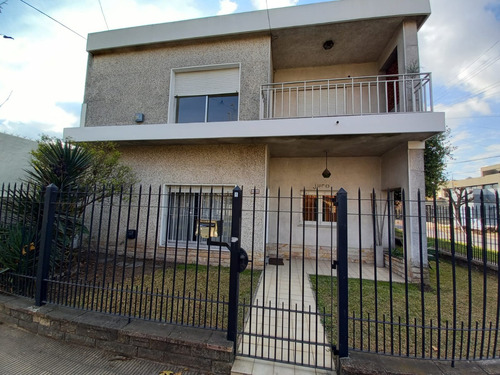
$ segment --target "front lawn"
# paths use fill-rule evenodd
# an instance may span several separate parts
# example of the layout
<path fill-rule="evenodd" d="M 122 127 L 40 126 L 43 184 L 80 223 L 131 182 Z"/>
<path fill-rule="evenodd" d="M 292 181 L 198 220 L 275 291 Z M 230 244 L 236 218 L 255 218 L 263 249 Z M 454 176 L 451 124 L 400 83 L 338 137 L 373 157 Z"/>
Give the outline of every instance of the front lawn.
<path fill-rule="evenodd" d="M 106 281 L 113 281 L 113 272 L 119 282 L 102 287 L 103 272 L 98 272 L 98 278 L 93 282 L 67 284 L 53 283 L 49 291 L 49 298 L 53 301 L 84 309 L 110 313 L 118 315 L 172 323 L 221 329 L 227 329 L 227 324 L 229 285 L 229 267 L 176 264 L 176 266 L 169 264 L 165 269 L 158 267 L 153 274 L 151 266 L 145 267 L 146 273 L 137 272 L 132 276 L 129 269 L 123 278 L 121 269 L 112 271 L 111 267 L 106 270 Z M 240 273 L 240 301 L 250 300 L 251 294 L 255 292 L 261 271 L 254 271 L 252 279 L 250 269 Z"/>
<path fill-rule="evenodd" d="M 385 352 L 398 352 L 404 355 L 431 356 L 435 357 L 439 353 L 442 358 L 451 356 L 453 340 L 457 342 L 455 355 L 468 352 L 470 356 L 479 355 L 483 334 L 475 329 L 481 329 L 484 321 L 486 328 L 497 326 L 498 290 L 497 276 L 491 273 L 486 275 L 486 296 L 483 295 L 484 274 L 481 269 L 473 268 L 470 275 L 470 299 L 469 295 L 469 273 L 467 267 L 457 266 L 453 278 L 453 267 L 449 261 L 439 261 L 439 289 L 437 279 L 437 268 L 435 262 L 431 262 L 430 277 L 430 284 L 423 293 L 423 300 L 419 284 L 412 284 L 380 282 L 376 284 L 369 280 L 349 279 L 349 346 L 358 349 Z M 310 276 L 314 288 L 318 282 L 317 302 L 321 312 L 325 308 L 326 316 L 324 323 L 332 341 L 336 341 L 336 279 L 325 276 Z M 492 354 L 495 333 L 486 332 L 484 338 L 484 346 L 491 342 L 491 347 L 483 352 Z M 472 333 L 461 330 L 472 326 Z M 453 328 L 454 323 L 458 330 L 454 338 Z M 439 290 L 440 307 L 438 310 L 438 291 Z M 333 308 L 332 318 L 328 317 Z M 425 318 L 424 325 L 422 321 L 423 314 Z"/>

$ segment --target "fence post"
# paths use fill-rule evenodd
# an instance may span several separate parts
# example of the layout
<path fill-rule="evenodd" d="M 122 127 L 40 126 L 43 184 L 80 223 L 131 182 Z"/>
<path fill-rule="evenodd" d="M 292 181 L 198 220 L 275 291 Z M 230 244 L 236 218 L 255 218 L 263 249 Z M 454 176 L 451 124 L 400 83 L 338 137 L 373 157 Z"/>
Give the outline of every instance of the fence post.
<path fill-rule="evenodd" d="M 50 184 L 45 189 L 44 197 L 43 214 L 41 232 L 40 247 L 37 271 L 36 280 L 35 303 L 36 306 L 41 306 L 47 297 L 47 280 L 49 269 L 50 256 L 53 237 L 53 226 L 55 218 L 55 204 L 57 197 L 58 189 L 54 184 Z"/>
<path fill-rule="evenodd" d="M 228 326 L 227 339 L 236 343 L 237 330 L 238 312 L 239 286 L 239 270 L 240 248 L 241 227 L 242 207 L 242 190 L 237 186 L 233 189 L 232 200 L 232 214 L 231 237 L 231 246 L 230 251 L 231 255 L 230 262 L 230 269 L 228 313 Z"/>
<path fill-rule="evenodd" d="M 337 288 L 338 304 L 337 302 L 338 324 L 337 330 L 338 334 L 337 340 L 339 357 L 348 357 L 348 241 L 347 222 L 348 218 L 347 211 L 347 193 L 342 187 L 338 192 L 336 197 L 337 203 Z"/>

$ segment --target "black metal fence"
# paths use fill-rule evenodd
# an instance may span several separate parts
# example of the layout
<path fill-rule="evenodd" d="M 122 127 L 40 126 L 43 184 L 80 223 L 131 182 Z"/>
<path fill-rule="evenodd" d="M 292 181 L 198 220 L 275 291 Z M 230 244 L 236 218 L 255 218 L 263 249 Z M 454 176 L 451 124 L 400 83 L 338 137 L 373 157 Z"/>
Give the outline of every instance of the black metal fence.
<path fill-rule="evenodd" d="M 451 254 L 451 244 L 452 236 L 451 225 L 453 225 L 453 239 L 455 243 L 455 256 L 467 259 L 467 242 L 470 241 L 472 247 L 471 258 L 474 263 L 481 264 L 485 254 L 487 263 L 496 267 L 498 260 L 499 243 L 498 238 L 498 192 L 494 194 L 486 190 L 476 191 L 475 198 L 466 196 L 458 202 L 456 197 L 447 202 L 435 200 L 427 202 L 426 207 L 427 232 L 429 237 L 439 240 L 435 245 L 442 252 Z M 451 202 L 452 208 L 448 207 Z"/>
<path fill-rule="evenodd" d="M 253 189 L 243 192 L 230 187 L 178 186 L 123 188 L 93 188 L 59 191 L 24 185 L 4 185 L 1 190 L 0 209 L 0 287 L 3 292 L 34 298 L 37 303 L 50 303 L 134 318 L 227 331 L 240 355 L 330 369 L 334 354 L 344 356 L 350 350 L 428 359 L 461 360 L 496 358 L 500 356 L 498 343 L 500 279 L 498 266 L 499 220 L 498 194 L 494 205 L 464 203 L 460 208 L 464 216 L 458 219 L 455 205 L 450 200 L 445 207 L 437 201 L 426 202 L 423 198 L 407 199 L 404 192 L 381 194 L 374 191 L 347 193 L 331 190 L 275 192 Z M 245 253 L 250 261 L 246 270 L 240 273 L 245 263 Z M 478 209 L 477 224 L 472 214 Z"/>
<path fill-rule="evenodd" d="M 4 186 L 1 191 L 0 210 L 0 281 L 2 291 L 37 299 L 37 303 L 50 303 L 123 316 L 226 331 L 228 324 L 229 250 L 221 244 L 212 246 L 201 233 L 211 223 L 231 222 L 231 189 L 173 186 L 145 189 L 118 189 L 105 187 L 70 191 L 45 190 L 32 186 Z M 210 234 L 221 242 L 228 237 L 223 224 Z M 249 293 L 248 288 L 241 287 L 242 296 Z M 241 277 L 245 283 L 248 275 L 244 273 Z"/>
<path fill-rule="evenodd" d="M 373 199 L 370 212 L 362 211 L 361 196 L 351 201 L 351 205 L 359 204 L 359 211 L 349 214 L 361 221 L 364 215 L 372 216 L 373 230 L 368 233 L 360 231 L 359 238 L 372 235 L 376 244 L 376 233 L 380 223 L 386 221 L 382 228 L 386 233 L 383 240 L 384 252 L 383 264 L 377 264 L 377 256 L 373 265 L 367 266 L 359 261 L 359 275 L 363 274 L 365 266 L 373 268 L 373 282 L 363 277 L 350 279 L 349 298 L 350 318 L 350 348 L 357 350 L 393 355 L 432 359 L 454 360 L 466 360 L 498 358 L 499 299 L 500 287 L 497 263 L 499 234 L 498 225 L 492 229 L 482 225 L 480 230 L 474 229 L 469 202 L 459 209 L 465 213 L 463 222 L 459 220 L 454 203 L 451 199 L 446 206 L 439 207 L 437 199 L 427 203 L 419 194 L 416 201 L 405 199 L 404 191 L 400 201 L 392 202 L 393 196 L 389 194 L 381 200 Z M 402 208 L 401 220 L 391 218 L 392 210 L 381 212 L 377 207 L 389 207 L 399 204 Z M 486 223 L 486 206 L 482 200 L 475 208 L 480 213 L 477 217 L 481 223 Z M 489 208 L 489 213 L 498 224 L 498 194 L 495 206 Z M 360 241 L 359 251 L 361 255 L 362 247 Z M 386 277 L 382 270 L 388 271 Z M 428 208 L 424 213 L 426 203 Z"/>

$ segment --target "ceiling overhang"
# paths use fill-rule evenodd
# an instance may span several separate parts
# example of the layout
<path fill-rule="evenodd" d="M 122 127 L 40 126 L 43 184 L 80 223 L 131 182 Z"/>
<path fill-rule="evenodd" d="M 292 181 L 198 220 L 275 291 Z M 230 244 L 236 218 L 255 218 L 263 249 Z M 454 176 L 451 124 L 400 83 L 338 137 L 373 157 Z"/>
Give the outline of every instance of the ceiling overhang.
<path fill-rule="evenodd" d="M 401 113 L 374 115 L 267 120 L 209 123 L 140 125 L 109 126 L 70 128 L 64 129 L 64 137 L 77 141 L 89 142 L 100 141 L 111 141 L 126 145 L 197 145 L 240 144 L 267 144 L 272 157 L 307 157 L 316 156 L 326 151 L 333 156 L 379 156 L 400 144 L 411 141 L 422 141 L 445 130 L 444 113 Z"/>

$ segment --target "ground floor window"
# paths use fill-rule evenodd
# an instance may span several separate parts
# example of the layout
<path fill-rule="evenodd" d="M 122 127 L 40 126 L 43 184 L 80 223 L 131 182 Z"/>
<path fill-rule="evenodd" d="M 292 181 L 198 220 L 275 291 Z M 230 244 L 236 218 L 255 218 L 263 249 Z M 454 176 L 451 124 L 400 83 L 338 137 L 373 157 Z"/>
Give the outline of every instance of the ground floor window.
<path fill-rule="evenodd" d="M 320 223 L 335 222 L 337 221 L 337 212 L 335 203 L 336 201 L 336 195 L 324 195 L 320 193 L 309 194 L 307 193 L 303 195 L 303 203 L 302 218 L 303 222 L 315 222 L 319 221 Z"/>
<path fill-rule="evenodd" d="M 221 187 L 213 188 L 190 186 L 168 186 L 164 196 L 163 211 L 163 240 L 167 242 L 192 242 L 206 244 L 209 236 L 214 241 L 230 243 L 230 238 L 232 199 L 232 187 Z"/>

